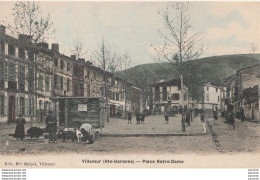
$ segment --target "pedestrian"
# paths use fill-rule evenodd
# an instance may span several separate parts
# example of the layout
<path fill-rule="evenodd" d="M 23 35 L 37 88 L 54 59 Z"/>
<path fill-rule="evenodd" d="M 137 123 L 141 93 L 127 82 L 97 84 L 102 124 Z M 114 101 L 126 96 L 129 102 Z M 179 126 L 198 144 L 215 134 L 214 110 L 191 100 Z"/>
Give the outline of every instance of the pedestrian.
<path fill-rule="evenodd" d="M 182 115 L 181 122 L 182 128 L 182 132 L 185 132 L 185 120 L 184 115 Z"/>
<path fill-rule="evenodd" d="M 241 106 L 240 112 L 240 116 L 242 123 L 245 119 L 245 117 L 244 110 Z"/>
<path fill-rule="evenodd" d="M 233 129 L 235 129 L 235 121 L 234 114 L 232 111 L 230 114 L 229 112 L 228 119 L 228 123 L 233 126 Z"/>
<path fill-rule="evenodd" d="M 141 121 L 143 124 L 145 119 L 145 115 L 144 111 L 141 115 Z"/>
<path fill-rule="evenodd" d="M 128 124 L 131 124 L 132 117 L 132 113 L 130 112 L 128 112 Z"/>
<path fill-rule="evenodd" d="M 18 141 L 18 139 L 23 140 L 25 137 L 25 132 L 24 125 L 26 122 L 24 118 L 22 118 L 22 114 L 21 113 L 17 116 L 19 116 L 16 120 L 16 125 L 15 132 L 13 137 L 17 139 Z"/>
<path fill-rule="evenodd" d="M 169 122 L 169 116 L 167 112 L 166 112 L 164 116 L 165 116 L 165 124 L 168 124 Z"/>
<path fill-rule="evenodd" d="M 136 114 L 136 118 L 137 124 L 140 124 L 140 114 L 141 116 L 140 112 L 137 112 Z"/>
<path fill-rule="evenodd" d="M 190 112 L 190 119 L 192 123 L 193 120 L 193 109 L 191 107 Z"/>
<path fill-rule="evenodd" d="M 186 122 L 189 127 L 190 125 L 190 114 L 189 109 L 186 113 Z"/>
<path fill-rule="evenodd" d="M 214 122 L 215 121 L 218 119 L 218 113 L 216 109 L 213 113 Z"/>
<path fill-rule="evenodd" d="M 56 134 L 57 130 L 57 121 L 56 117 L 53 116 L 53 112 L 51 111 L 49 111 L 49 115 L 48 115 L 45 120 L 46 126 L 46 130 L 48 134 L 49 132 L 49 142 L 52 143 L 57 143 L 57 138 Z"/>

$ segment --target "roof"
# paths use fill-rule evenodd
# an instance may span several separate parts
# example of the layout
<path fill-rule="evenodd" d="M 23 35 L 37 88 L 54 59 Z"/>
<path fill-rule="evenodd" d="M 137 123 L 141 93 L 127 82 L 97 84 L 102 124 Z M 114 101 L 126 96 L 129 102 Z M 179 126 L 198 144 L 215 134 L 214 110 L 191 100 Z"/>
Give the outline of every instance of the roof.
<path fill-rule="evenodd" d="M 167 80 L 164 79 L 156 82 L 154 82 L 154 83 L 149 85 L 150 87 L 161 86 L 179 86 L 180 88 L 181 84 L 181 83 L 179 79 L 175 79 Z"/>

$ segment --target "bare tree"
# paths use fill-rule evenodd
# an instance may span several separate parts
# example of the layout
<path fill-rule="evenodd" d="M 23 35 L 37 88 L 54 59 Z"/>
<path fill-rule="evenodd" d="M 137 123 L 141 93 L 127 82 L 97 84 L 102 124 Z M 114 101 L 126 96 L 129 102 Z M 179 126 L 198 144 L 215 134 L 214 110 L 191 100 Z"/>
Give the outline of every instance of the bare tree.
<path fill-rule="evenodd" d="M 161 62 L 168 62 L 171 66 L 171 72 L 173 77 L 177 78 L 181 80 L 181 84 L 183 85 L 183 75 L 187 76 L 188 81 L 187 84 L 189 88 L 190 84 L 189 77 L 192 76 L 191 71 L 192 67 L 190 66 L 196 63 L 190 63 L 190 61 L 198 59 L 202 52 L 202 45 L 198 45 L 202 38 L 201 33 L 192 33 L 191 18 L 190 12 L 192 4 L 188 2 L 174 2 L 169 4 L 166 10 L 163 14 L 165 31 L 159 31 L 159 32 L 164 42 L 163 46 L 153 47 L 158 56 L 156 61 Z M 182 93 L 184 90 L 182 86 Z"/>
<path fill-rule="evenodd" d="M 13 18 L 14 18 L 12 23 L 8 21 L 8 19 L 4 20 L 3 22 L 11 33 L 14 36 L 18 37 L 20 35 L 18 34 L 23 34 L 27 35 L 31 37 L 32 43 L 44 42 L 45 41 L 56 31 L 53 27 L 53 23 L 50 19 L 50 14 L 45 17 L 44 17 L 41 9 L 38 3 L 32 1 L 24 2 L 20 1 L 22 2 L 19 2 L 15 3 L 13 10 Z"/>
<path fill-rule="evenodd" d="M 84 45 L 84 44 L 80 39 L 82 38 L 77 37 L 73 42 L 74 44 L 72 45 L 74 45 L 72 50 L 71 51 L 72 54 L 76 55 L 77 60 L 78 58 L 82 58 L 86 56 L 88 52 L 85 48 Z"/>
<path fill-rule="evenodd" d="M 255 44 L 256 43 L 251 43 L 250 50 L 254 56 L 256 49 L 257 51 L 257 48 Z"/>
<path fill-rule="evenodd" d="M 121 63 L 120 69 L 121 67 L 121 72 L 123 72 L 124 86 L 124 92 L 120 92 L 125 94 L 125 104 L 124 117 L 126 120 L 127 114 L 127 108 L 126 110 L 127 104 L 127 98 L 130 98 L 129 93 L 131 93 L 129 87 L 127 87 L 127 79 L 129 79 L 127 72 L 127 68 L 128 70 L 131 66 L 132 62 L 131 58 L 128 54 L 127 51 L 120 59 L 119 63 Z"/>
<path fill-rule="evenodd" d="M 11 22 L 7 19 L 2 21 L 5 25 L 12 35 L 20 39 L 23 43 L 28 52 L 28 58 L 31 60 L 27 62 L 28 69 L 28 73 L 26 77 L 28 81 L 29 91 L 29 107 L 30 111 L 31 123 L 33 122 L 33 110 L 35 105 L 32 102 L 37 86 L 37 77 L 36 79 L 37 71 L 37 66 L 42 66 L 42 62 L 38 62 L 36 58 L 37 43 L 46 41 L 55 31 L 53 24 L 50 19 L 50 15 L 44 16 L 40 7 L 38 3 L 29 1 L 27 2 L 18 2 L 14 5 L 12 14 L 13 18 L 13 22 Z M 23 36 L 19 35 L 23 34 Z M 37 102 L 37 95 L 36 100 Z"/>
<path fill-rule="evenodd" d="M 120 62 L 120 58 L 117 57 L 115 52 L 113 52 L 111 47 L 109 43 L 107 43 L 103 38 L 102 43 L 98 49 L 93 52 L 93 55 L 95 59 L 95 64 L 102 69 L 103 73 L 104 87 L 104 91 L 106 106 L 107 122 L 109 122 L 108 107 L 109 85 L 108 82 L 108 77 L 109 77 L 111 73 L 115 73 L 119 67 L 121 63 Z"/>

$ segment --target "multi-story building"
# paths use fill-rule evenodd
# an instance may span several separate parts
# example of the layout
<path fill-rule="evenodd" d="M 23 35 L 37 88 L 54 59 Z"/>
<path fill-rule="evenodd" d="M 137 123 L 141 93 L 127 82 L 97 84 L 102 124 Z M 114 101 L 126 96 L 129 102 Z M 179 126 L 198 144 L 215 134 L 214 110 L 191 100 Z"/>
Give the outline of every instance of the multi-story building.
<path fill-rule="evenodd" d="M 10 36 L 6 34 L 5 30 L 5 26 L 0 25 L 0 87 L 0 122 L 14 122 L 18 113 L 25 117 L 28 121 L 30 113 L 34 114 L 35 112 L 33 108 L 29 109 L 29 98 L 30 98 L 32 102 L 31 106 L 33 107 L 34 102 L 32 97 L 31 99 L 29 96 L 31 90 L 32 93 L 32 88 L 30 88 L 30 71 L 29 66 L 33 61 L 29 55 L 27 47 L 21 39 L 22 35 L 17 39 Z"/>
<path fill-rule="evenodd" d="M 220 87 L 213 85 L 210 83 L 205 83 L 203 87 L 204 96 L 202 104 L 202 108 L 205 110 L 215 110 L 217 107 L 218 111 L 221 107 L 221 89 L 224 89 L 224 87 Z"/>
<path fill-rule="evenodd" d="M 253 66 L 244 68 L 237 71 L 235 75 L 228 79 L 227 96 L 229 103 L 233 104 L 234 106 L 234 112 L 237 116 L 238 115 L 242 108 L 244 111 L 246 119 L 260 121 L 259 108 L 259 79 L 260 65 L 255 65 Z"/>
<path fill-rule="evenodd" d="M 162 80 L 154 83 L 149 86 L 152 87 L 153 101 L 153 113 L 158 114 L 163 113 L 169 109 L 170 108 L 174 110 L 179 108 L 179 106 L 187 105 L 187 94 L 185 93 L 186 91 L 181 92 L 181 84 L 180 80 L 174 79 L 166 81 L 167 80 Z M 185 87 L 182 89 L 186 89 Z"/>
<path fill-rule="evenodd" d="M 15 38 L 6 34 L 5 26 L 0 25 L 0 122 L 14 122 L 19 113 L 28 121 L 35 122 L 43 122 L 50 109 L 59 112 L 58 119 L 60 124 L 64 124 L 65 103 L 61 101 L 57 102 L 52 102 L 51 97 L 75 96 L 78 97 L 107 97 L 110 115 L 114 117 L 120 113 L 131 110 L 131 97 L 130 88 L 134 86 L 125 80 L 110 73 L 106 72 L 107 77 L 107 83 L 104 82 L 104 71 L 101 69 L 92 65 L 89 61 L 85 62 L 85 59 L 78 59 L 73 55 L 69 57 L 59 53 L 59 44 L 52 44 L 50 50 L 47 43 L 42 43 L 32 44 L 30 36 L 24 35 L 19 35 L 19 38 Z M 140 89 L 136 88 L 140 94 Z M 107 94 L 104 93 L 107 88 Z M 137 109 L 136 103 L 134 108 Z"/>

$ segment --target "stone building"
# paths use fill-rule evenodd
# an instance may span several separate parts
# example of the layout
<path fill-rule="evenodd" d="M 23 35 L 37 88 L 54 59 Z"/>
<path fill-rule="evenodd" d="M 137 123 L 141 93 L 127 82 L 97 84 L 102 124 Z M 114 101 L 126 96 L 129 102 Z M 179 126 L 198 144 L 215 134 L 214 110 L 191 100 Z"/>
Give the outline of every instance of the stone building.
<path fill-rule="evenodd" d="M 229 103 L 232 103 L 234 106 L 234 112 L 237 116 L 237 118 L 239 113 L 243 108 L 245 115 L 246 119 L 260 121 L 259 110 L 259 80 L 260 64 L 244 68 L 237 71 L 235 75 L 228 79 L 227 95 Z"/>
<path fill-rule="evenodd" d="M 131 111 L 131 88 L 132 84 L 119 77 L 111 73 L 105 72 L 108 74 L 107 83 L 104 82 L 104 73 L 100 68 L 93 66 L 90 62 L 83 59 L 76 59 L 75 54 L 70 57 L 59 53 L 59 44 L 52 44 L 50 49 L 48 43 L 42 43 L 32 44 L 30 36 L 20 34 L 18 39 L 6 34 L 5 26 L 0 25 L 0 122 L 14 122 L 19 113 L 28 121 L 33 122 L 43 122 L 49 111 L 52 110 L 60 112 L 57 117 L 60 125 L 64 124 L 64 102 L 52 102 L 51 97 L 63 97 L 67 96 L 84 97 L 105 97 L 105 83 L 107 86 L 107 94 L 109 106 L 108 108 L 111 116 L 114 117 L 122 113 L 126 110 Z M 139 93 L 141 93 L 141 89 L 137 88 Z M 137 107 L 136 102 L 133 106 Z"/>
<path fill-rule="evenodd" d="M 175 111 L 177 111 L 178 110 L 180 106 L 187 105 L 187 95 L 185 92 L 181 93 L 181 84 L 180 80 L 176 79 L 171 79 L 173 80 L 162 80 L 154 83 L 149 86 L 152 87 L 153 101 L 153 113 L 158 114 L 160 114 L 171 109 Z M 185 86 L 184 89 L 186 89 Z"/>

